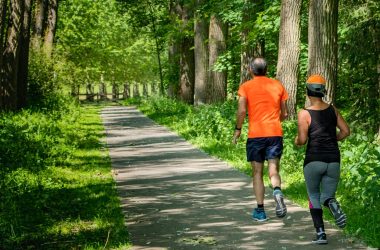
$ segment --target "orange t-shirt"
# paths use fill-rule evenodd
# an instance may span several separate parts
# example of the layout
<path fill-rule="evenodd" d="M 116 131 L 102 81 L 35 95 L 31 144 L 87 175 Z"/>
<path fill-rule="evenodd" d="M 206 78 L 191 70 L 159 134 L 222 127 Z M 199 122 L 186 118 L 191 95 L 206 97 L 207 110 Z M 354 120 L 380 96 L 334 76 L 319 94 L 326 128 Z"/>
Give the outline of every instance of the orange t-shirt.
<path fill-rule="evenodd" d="M 280 102 L 288 99 L 288 94 L 283 86 L 279 81 L 263 76 L 255 76 L 253 79 L 246 82 L 241 85 L 238 91 L 238 95 L 246 98 L 247 102 L 248 115 L 249 123 L 248 138 L 283 136 L 283 133 L 280 118 L 281 109 Z"/>

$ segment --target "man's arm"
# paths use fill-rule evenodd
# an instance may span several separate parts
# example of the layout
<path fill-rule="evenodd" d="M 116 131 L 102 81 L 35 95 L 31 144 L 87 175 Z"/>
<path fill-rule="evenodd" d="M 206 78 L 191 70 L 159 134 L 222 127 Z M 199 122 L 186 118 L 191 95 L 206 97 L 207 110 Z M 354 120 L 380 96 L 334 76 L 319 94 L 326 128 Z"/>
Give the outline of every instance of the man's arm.
<path fill-rule="evenodd" d="M 246 116 L 247 108 L 247 101 L 245 97 L 240 96 L 239 99 L 238 104 L 238 108 L 236 116 L 236 125 L 233 138 L 233 143 L 236 144 L 241 134 L 241 129 Z"/>
<path fill-rule="evenodd" d="M 281 108 L 280 121 L 283 121 L 288 118 L 288 110 L 286 100 L 285 101 L 281 101 Z"/>

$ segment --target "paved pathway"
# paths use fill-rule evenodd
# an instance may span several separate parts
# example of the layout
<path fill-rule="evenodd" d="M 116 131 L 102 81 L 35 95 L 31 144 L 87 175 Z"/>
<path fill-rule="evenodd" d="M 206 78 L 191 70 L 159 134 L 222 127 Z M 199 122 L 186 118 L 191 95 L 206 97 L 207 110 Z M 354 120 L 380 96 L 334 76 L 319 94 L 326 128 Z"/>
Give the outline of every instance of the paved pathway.
<path fill-rule="evenodd" d="M 249 215 L 255 204 L 253 195 L 251 178 L 233 169 L 224 162 L 209 156 L 166 128 L 156 124 L 133 107 L 110 107 L 103 110 L 102 115 L 107 134 L 107 140 L 118 189 L 134 249 L 278 249 L 367 249 L 357 243 L 351 243 L 334 226 L 326 225 L 329 244 L 324 246 L 316 246 L 309 243 L 314 236 L 314 231 L 308 211 L 287 200 L 288 214 L 284 219 L 275 218 L 274 203 L 268 189 L 265 202 L 270 221 L 262 223 L 254 222 Z"/>

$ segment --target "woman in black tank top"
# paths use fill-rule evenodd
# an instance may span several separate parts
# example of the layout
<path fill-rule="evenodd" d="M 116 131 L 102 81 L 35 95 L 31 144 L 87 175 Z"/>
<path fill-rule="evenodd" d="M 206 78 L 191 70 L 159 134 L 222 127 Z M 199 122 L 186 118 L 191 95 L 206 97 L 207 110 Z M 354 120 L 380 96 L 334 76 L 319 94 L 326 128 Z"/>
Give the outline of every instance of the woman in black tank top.
<path fill-rule="evenodd" d="M 337 142 L 344 139 L 350 134 L 350 130 L 347 124 L 337 109 L 333 106 L 328 104 L 321 99 L 325 94 L 325 79 L 318 75 L 313 75 L 308 78 L 307 85 L 307 94 L 311 104 L 307 109 L 301 110 L 298 114 L 298 134 L 295 139 L 295 144 L 301 146 L 307 143 L 307 147 L 304 162 L 304 173 L 305 181 L 309 198 L 309 205 L 310 211 L 317 234 L 315 239 L 311 242 L 318 244 L 327 244 L 326 234 L 324 228 L 322 205 L 328 207 L 334 218 L 337 225 L 342 228 L 346 225 L 346 217 L 335 197 L 340 175 L 340 152 Z M 340 131 L 337 133 L 337 127 Z"/>

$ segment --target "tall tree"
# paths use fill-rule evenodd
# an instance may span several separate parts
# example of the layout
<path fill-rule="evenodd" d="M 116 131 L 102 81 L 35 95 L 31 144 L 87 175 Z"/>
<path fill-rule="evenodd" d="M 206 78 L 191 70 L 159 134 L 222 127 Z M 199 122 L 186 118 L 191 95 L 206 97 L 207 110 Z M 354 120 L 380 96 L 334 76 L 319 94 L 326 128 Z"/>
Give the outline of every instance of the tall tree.
<path fill-rule="evenodd" d="M 4 47 L 4 39 L 6 24 L 6 19 L 8 3 L 8 0 L 0 0 L 0 66 L 1 64 L 1 58 L 3 53 Z"/>
<path fill-rule="evenodd" d="M 193 51 L 194 44 L 194 40 L 192 35 L 193 27 L 193 23 L 191 22 L 192 14 L 192 7 L 190 3 L 185 2 L 181 7 L 182 27 L 182 36 L 180 50 L 180 99 L 186 103 L 193 104 L 194 100 L 194 72 L 195 68 L 194 63 L 194 49 Z"/>
<path fill-rule="evenodd" d="M 33 41 L 33 47 L 36 49 L 40 49 L 42 43 L 43 37 L 43 33 L 45 28 L 46 10 L 47 4 L 46 0 L 36 0 L 36 6 L 34 12 L 34 16 L 33 21 L 34 25 L 32 43 Z"/>
<path fill-rule="evenodd" d="M 47 23 L 44 40 L 44 49 L 47 55 L 50 57 L 53 49 L 53 45 L 56 29 L 57 24 L 58 0 L 49 0 L 48 3 L 47 19 Z"/>
<path fill-rule="evenodd" d="M 177 87 L 179 83 L 179 78 L 180 72 L 179 74 L 180 54 L 180 40 L 174 31 L 169 38 L 168 45 L 168 69 L 167 80 L 168 82 L 167 95 L 172 98 L 177 96 Z M 171 24 L 175 27 L 181 18 L 181 7 L 178 0 L 171 0 L 169 7 L 169 12 Z"/>
<path fill-rule="evenodd" d="M 209 70 L 209 52 L 208 43 L 209 27 L 209 23 L 208 19 L 201 10 L 204 0 L 197 0 L 197 10 L 195 14 L 194 40 L 195 71 L 194 101 L 194 105 L 201 105 L 206 103 L 207 99 L 208 78 Z"/>
<path fill-rule="evenodd" d="M 23 22 L 24 12 L 24 0 L 10 0 L 10 13 L 8 27 L 7 37 L 3 54 L 3 62 L 1 66 L 0 73 L 1 73 L 0 80 L 0 108 L 5 109 L 17 109 L 17 95 L 18 75 L 19 67 L 20 41 Z"/>
<path fill-rule="evenodd" d="M 299 64 L 300 48 L 300 19 L 302 0 L 282 0 L 281 7 L 281 19 L 280 23 L 279 46 L 277 69 L 277 79 L 281 81 L 289 94 L 288 106 L 290 118 L 294 118 L 296 114 L 296 102 Z"/>
<path fill-rule="evenodd" d="M 26 107 L 27 102 L 27 96 L 28 74 L 29 48 L 30 40 L 31 15 L 32 5 L 33 4 L 32 0 L 25 0 L 23 22 L 20 40 L 20 46 L 19 67 L 17 92 L 18 98 L 17 97 L 18 103 L 18 108 Z"/>
<path fill-rule="evenodd" d="M 335 95 L 335 89 L 337 82 L 337 70 L 338 66 L 337 49 L 337 42 L 338 38 L 337 34 L 338 14 L 338 0 L 310 0 L 309 5 L 308 41 L 309 46 L 308 55 L 308 75 L 315 74 L 320 74 L 326 79 L 327 85 L 327 94 L 324 99 L 329 103 L 334 101 Z"/>
<path fill-rule="evenodd" d="M 255 37 L 255 39 L 250 38 L 250 34 L 254 28 L 254 24 L 257 18 L 258 13 L 264 10 L 264 0 L 244 0 L 243 10 L 242 17 L 241 45 L 241 64 L 240 85 L 246 81 L 251 79 L 251 75 L 249 71 L 249 65 L 253 58 L 260 56 L 264 56 L 265 48 L 265 44 L 263 39 L 259 37 Z"/>
<path fill-rule="evenodd" d="M 214 103 L 221 102 L 225 101 L 227 92 L 227 76 L 225 71 L 220 72 L 215 69 L 215 65 L 219 57 L 225 52 L 226 48 L 226 42 L 227 32 L 228 26 L 215 14 L 213 14 L 210 19 L 209 38 L 209 64 L 210 72 L 209 76 L 210 86 L 208 89 L 208 103 Z"/>

